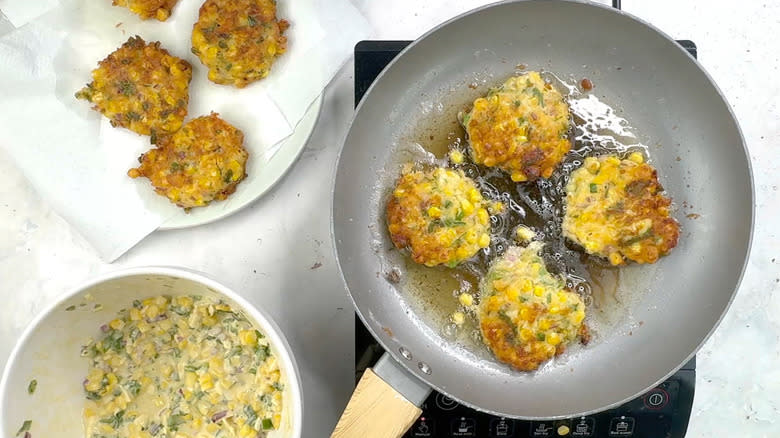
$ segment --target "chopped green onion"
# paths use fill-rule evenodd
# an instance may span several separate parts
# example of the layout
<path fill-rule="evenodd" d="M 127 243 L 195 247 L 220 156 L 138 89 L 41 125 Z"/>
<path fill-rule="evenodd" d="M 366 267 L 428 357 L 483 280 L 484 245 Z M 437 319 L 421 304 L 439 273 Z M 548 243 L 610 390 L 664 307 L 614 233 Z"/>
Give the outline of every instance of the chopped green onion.
<path fill-rule="evenodd" d="M 257 20 L 252 16 L 248 16 L 248 22 L 250 27 L 252 27 L 256 26 L 257 22 Z"/>
<path fill-rule="evenodd" d="M 274 428 L 272 420 L 270 418 L 266 418 L 262 420 L 262 426 L 263 430 L 267 430 L 272 429 Z"/>
<path fill-rule="evenodd" d="M 545 106 L 543 94 L 542 93 L 538 88 L 534 87 L 532 90 L 533 93 L 538 100 L 541 106 L 543 107 Z"/>
<path fill-rule="evenodd" d="M 28 394 L 33 394 L 35 391 L 37 387 L 37 383 L 38 383 L 36 379 L 34 379 L 30 381 L 28 387 Z"/>
<path fill-rule="evenodd" d="M 16 434 L 16 437 L 20 435 L 24 432 L 26 432 L 30 430 L 32 424 L 32 420 L 24 420 L 23 424 Z"/>
<path fill-rule="evenodd" d="M 590 193 L 597 193 L 598 191 L 598 185 L 595 183 L 590 183 L 589 188 L 590 189 Z"/>
<path fill-rule="evenodd" d="M 71 311 L 75 310 L 76 306 L 74 305 L 73 305 L 66 307 L 65 311 Z"/>
<path fill-rule="evenodd" d="M 536 336 L 538 341 L 544 341 L 545 339 L 545 334 L 541 332 L 540 332 L 536 334 Z"/>

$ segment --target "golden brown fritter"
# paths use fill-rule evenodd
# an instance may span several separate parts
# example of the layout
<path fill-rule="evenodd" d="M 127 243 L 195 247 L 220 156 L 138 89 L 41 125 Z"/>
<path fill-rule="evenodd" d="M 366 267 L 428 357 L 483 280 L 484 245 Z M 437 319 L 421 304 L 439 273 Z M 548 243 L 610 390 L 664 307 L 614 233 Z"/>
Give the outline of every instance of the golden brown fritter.
<path fill-rule="evenodd" d="M 480 285 L 481 299 L 479 310 L 480 327 L 483 340 L 499 360 L 521 371 L 532 371 L 551 358 L 564 352 L 566 345 L 579 336 L 587 337 L 587 330 L 584 325 L 585 307 L 578 294 L 564 290 L 564 280 L 546 271 L 544 260 L 538 254 L 542 247 L 541 242 L 533 242 L 524 248 L 511 246 L 500 258 L 495 260 Z"/>
<path fill-rule="evenodd" d="M 635 152 L 622 160 L 615 156 L 589 157 L 585 159 L 583 166 L 573 172 L 567 185 L 566 209 L 563 224 L 563 232 L 566 237 L 582 246 L 588 253 L 607 258 L 613 266 L 625 263 L 624 258 L 640 263 L 653 263 L 676 246 L 679 235 L 679 225 L 670 215 L 669 207 L 672 200 L 662 194 L 663 190 L 658 180 L 656 170 L 645 162 L 641 154 Z"/>
<path fill-rule="evenodd" d="M 275 0 L 207 0 L 200 8 L 199 18 L 193 29 L 192 36 L 193 52 L 209 70 L 208 78 L 215 83 L 235 86 L 241 88 L 268 75 L 275 59 L 286 51 L 287 39 L 283 34 L 290 24 L 285 20 L 277 20 Z"/>
<path fill-rule="evenodd" d="M 76 93 L 76 97 L 93 103 L 93 108 L 110 119 L 112 126 L 121 126 L 143 135 L 160 135 L 174 132 L 180 128 L 186 115 L 189 98 L 188 88 L 192 75 L 191 65 L 186 61 L 171 55 L 156 42 L 147 44 L 141 37 L 136 36 L 131 38 L 118 49 L 99 62 L 98 68 L 92 71 L 93 81 Z"/>
<path fill-rule="evenodd" d="M 490 225 L 488 205 L 472 180 L 459 171 L 438 167 L 426 170 L 415 170 L 408 165 L 399 179 L 387 205 L 387 221 L 391 238 L 397 249 L 408 248 L 414 261 L 429 266 L 444 264 L 452 267 L 473 256 L 482 248 L 490 245 Z"/>
<path fill-rule="evenodd" d="M 235 191 L 237 186 L 246 176 L 245 169 L 248 153 L 243 146 L 243 132 L 219 118 L 217 114 L 213 113 L 208 116 L 199 117 L 190 121 L 174 134 L 159 137 L 157 147 L 139 157 L 140 167 L 128 170 L 128 176 L 135 178 L 143 176 L 149 179 L 158 194 L 165 196 L 172 202 L 181 207 L 186 208 L 205 206 L 213 200 L 224 200 Z"/>
<path fill-rule="evenodd" d="M 179 0 L 113 0 L 113 5 L 118 6 L 125 7 L 145 20 L 150 18 L 154 18 L 160 21 L 165 21 L 171 15 L 171 11 L 178 1 Z"/>
<path fill-rule="evenodd" d="M 570 149 L 571 143 L 568 134 L 570 121 L 569 108 L 562 95 L 551 85 L 545 82 L 538 72 L 529 72 L 520 76 L 511 78 L 498 88 L 490 91 L 487 96 L 475 100 L 471 111 L 459 117 L 467 132 L 472 157 L 475 162 L 490 167 L 497 167 L 509 173 L 513 181 L 531 181 L 541 178 L 548 178 Z"/>

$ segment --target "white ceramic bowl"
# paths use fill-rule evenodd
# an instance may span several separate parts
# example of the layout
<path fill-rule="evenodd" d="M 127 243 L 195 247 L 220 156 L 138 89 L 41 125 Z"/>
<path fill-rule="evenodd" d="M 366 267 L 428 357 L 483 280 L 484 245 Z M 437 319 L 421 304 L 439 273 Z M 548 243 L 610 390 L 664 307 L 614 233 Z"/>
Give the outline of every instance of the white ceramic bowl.
<path fill-rule="evenodd" d="M 303 409 L 300 376 L 289 346 L 278 327 L 265 312 L 253 306 L 235 292 L 202 274 L 183 269 L 163 267 L 145 267 L 119 271 L 99 277 L 67 293 L 35 318 L 22 335 L 11 354 L 0 382 L 0 437 L 13 437 L 26 419 L 32 420 L 31 437 L 84 438 L 82 411 L 85 399 L 82 383 L 88 369 L 88 361 L 80 355 L 80 350 L 88 338 L 99 339 L 101 325 L 111 320 L 120 309 L 130 307 L 133 300 L 163 294 L 175 296 L 194 294 L 222 298 L 234 308 L 243 310 L 245 314 L 269 339 L 272 353 L 278 358 L 285 388 L 283 396 L 283 413 L 281 427 L 268 436 L 275 438 L 299 438 L 301 434 Z M 37 379 L 37 388 L 32 395 L 28 394 L 28 384 L 33 379 Z M 102 304 L 102 309 L 94 311 L 94 304 Z M 85 301 L 85 294 L 90 294 L 93 300 Z M 75 310 L 65 311 L 71 306 L 76 306 Z"/>

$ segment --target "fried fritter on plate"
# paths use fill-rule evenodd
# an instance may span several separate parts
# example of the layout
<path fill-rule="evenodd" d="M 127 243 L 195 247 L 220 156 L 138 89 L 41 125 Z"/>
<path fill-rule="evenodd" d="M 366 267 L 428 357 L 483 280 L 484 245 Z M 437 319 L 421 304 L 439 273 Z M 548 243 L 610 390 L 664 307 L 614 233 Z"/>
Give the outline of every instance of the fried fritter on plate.
<path fill-rule="evenodd" d="M 208 78 L 215 83 L 235 86 L 241 88 L 268 75 L 275 59 L 286 51 L 287 39 L 283 34 L 290 24 L 285 20 L 278 20 L 276 16 L 276 2 L 272 0 L 206 0 L 200 9 L 198 21 L 194 25 L 192 35 L 192 51 L 209 70 Z"/>
<path fill-rule="evenodd" d="M 490 167 L 497 167 L 509 173 L 514 182 L 529 181 L 549 177 L 572 146 L 568 134 L 570 123 L 569 107 L 561 94 L 550 84 L 545 82 L 538 72 L 529 72 L 520 76 L 510 78 L 503 85 L 490 91 L 487 96 L 476 99 L 470 112 L 460 115 L 461 121 L 466 130 L 472 157 L 475 162 Z"/>
<path fill-rule="evenodd" d="M 499 360 L 521 371 L 532 371 L 548 360 L 564 352 L 567 345 L 579 336 L 587 338 L 587 329 L 583 322 L 585 315 L 585 306 L 578 294 L 565 290 L 563 280 L 547 271 L 543 260 L 538 254 L 542 247 L 541 242 L 532 242 L 525 248 L 511 247 L 499 258 L 494 261 L 480 285 L 481 297 L 478 316 L 483 340 Z"/>
<path fill-rule="evenodd" d="M 171 15 L 171 11 L 178 1 L 179 0 L 113 0 L 113 5 L 127 8 L 132 12 L 138 15 L 144 20 L 154 18 L 160 21 L 165 21 Z"/>
<path fill-rule="evenodd" d="M 387 204 L 387 220 L 389 232 L 394 245 L 399 249 L 408 248 L 414 261 L 429 266 L 444 264 L 452 267 L 473 256 L 482 248 L 489 246 L 490 238 L 489 202 L 484 199 L 472 180 L 459 171 L 438 167 L 425 170 L 416 170 L 408 165 L 399 179 Z"/>
<path fill-rule="evenodd" d="M 679 234 L 679 224 L 670 215 L 670 199 L 662 194 L 663 190 L 657 178 L 657 171 L 645 162 L 642 154 L 635 152 L 622 160 L 616 156 L 589 157 L 584 160 L 583 166 L 573 172 L 567 185 L 566 208 L 562 231 L 566 237 L 582 246 L 588 253 L 608 259 L 612 265 L 623 265 L 627 259 L 640 263 L 653 263 L 668 253 L 677 245 Z"/>
<path fill-rule="evenodd" d="M 76 98 L 87 100 L 93 104 L 93 108 L 111 120 L 112 126 L 121 126 L 143 135 L 161 135 L 177 131 L 181 126 L 186 115 L 189 98 L 189 86 L 192 76 L 192 66 L 186 61 L 171 55 L 161 47 L 159 42 L 146 43 L 140 36 L 132 37 L 118 49 L 99 62 L 98 68 L 92 71 L 93 81 L 76 93 Z"/>
<path fill-rule="evenodd" d="M 208 116 L 199 117 L 188 122 L 176 133 L 160 137 L 155 148 L 139 157 L 140 167 L 128 170 L 128 176 L 135 178 L 142 176 L 149 179 L 158 194 L 165 196 L 173 203 L 186 209 L 204 206 L 215 200 L 224 200 L 235 191 L 238 184 L 246 177 L 245 168 L 249 154 L 243 146 L 243 132 L 219 118 L 217 114 L 213 113 Z"/>

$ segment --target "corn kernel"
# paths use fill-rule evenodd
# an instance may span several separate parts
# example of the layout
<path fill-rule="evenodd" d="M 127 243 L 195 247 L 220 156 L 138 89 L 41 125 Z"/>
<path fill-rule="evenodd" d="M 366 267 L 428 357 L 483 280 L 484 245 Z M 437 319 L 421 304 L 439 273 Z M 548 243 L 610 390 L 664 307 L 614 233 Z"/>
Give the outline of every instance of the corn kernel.
<path fill-rule="evenodd" d="M 480 224 L 483 225 L 487 225 L 489 221 L 489 215 L 486 209 L 482 208 L 480 208 L 477 212 L 477 216 Z"/>
<path fill-rule="evenodd" d="M 452 162 L 456 164 L 460 164 L 464 161 L 464 157 L 462 152 L 456 149 L 454 149 L 449 153 L 449 157 Z"/>
<path fill-rule="evenodd" d="M 462 260 L 468 258 L 469 254 L 469 250 L 465 247 L 460 247 L 455 251 L 455 255 L 458 260 Z"/>
<path fill-rule="evenodd" d="M 533 292 L 536 297 L 540 297 L 542 296 L 544 292 L 544 288 L 541 286 L 535 286 Z"/>
<path fill-rule="evenodd" d="M 524 307 L 520 310 L 520 318 L 525 321 L 531 322 L 534 318 L 534 316 L 531 311 L 528 308 Z"/>
<path fill-rule="evenodd" d="M 214 385 L 213 383 L 213 379 L 210 373 L 204 373 L 199 377 L 198 381 L 200 385 L 203 390 L 207 390 L 212 389 Z"/>
<path fill-rule="evenodd" d="M 153 319 L 159 315 L 160 310 L 158 306 L 154 304 L 151 304 L 143 310 L 145 314 L 149 319 Z"/>
<path fill-rule="evenodd" d="M 461 325 L 464 323 L 465 319 L 465 315 L 461 312 L 454 312 L 452 315 L 452 319 L 455 324 L 457 325 Z"/>
<path fill-rule="evenodd" d="M 527 342 L 533 339 L 533 334 L 531 330 L 527 328 L 524 328 L 520 330 L 520 337 L 522 341 Z"/>
<path fill-rule="evenodd" d="M 523 182 L 528 180 L 527 176 L 524 174 L 520 172 L 512 172 L 511 177 L 512 181 L 517 182 Z"/>
<path fill-rule="evenodd" d="M 441 216 L 441 209 L 435 206 L 431 206 L 427 211 L 428 216 L 429 216 L 433 218 L 440 218 Z"/>
<path fill-rule="evenodd" d="M 554 306 L 550 306 L 548 310 L 550 314 L 557 314 L 561 312 L 561 308 L 558 306 L 552 305 Z"/>
<path fill-rule="evenodd" d="M 474 205 L 469 201 L 465 199 L 461 199 L 461 208 L 464 214 L 466 215 L 470 215 L 474 210 Z"/>
<path fill-rule="evenodd" d="M 542 330 L 547 330 L 551 328 L 551 324 L 552 324 L 550 320 L 546 318 L 542 319 L 541 319 L 539 323 L 539 328 Z"/>
<path fill-rule="evenodd" d="M 594 174 L 598 173 L 601 164 L 600 163 L 598 159 L 594 157 L 587 157 L 584 161 L 584 165 L 587 170 L 591 173 Z"/>
<path fill-rule="evenodd" d="M 642 154 L 638 152 L 633 152 L 628 156 L 628 160 L 638 164 L 642 164 L 644 162 L 644 158 Z"/>
<path fill-rule="evenodd" d="M 122 330 L 120 329 L 124 327 L 124 321 L 123 321 L 119 319 L 113 319 L 109 324 L 110 327 L 115 330 Z"/>
<path fill-rule="evenodd" d="M 490 244 L 490 236 L 487 234 L 482 234 L 479 239 L 478 245 L 482 248 L 487 248 Z"/>
<path fill-rule="evenodd" d="M 614 252 L 609 254 L 609 260 L 612 265 L 619 265 L 623 263 L 623 258 L 618 252 Z"/>
<path fill-rule="evenodd" d="M 535 232 L 527 226 L 519 225 L 516 230 L 516 237 L 518 241 L 523 242 L 532 240 L 535 236 Z"/>
<path fill-rule="evenodd" d="M 467 307 L 473 305 L 473 296 L 469 294 L 465 293 L 463 293 L 459 295 L 458 299 L 460 304 Z"/>
<path fill-rule="evenodd" d="M 488 167 L 492 167 L 495 166 L 496 162 L 495 158 L 491 157 L 488 157 L 484 159 L 483 164 Z"/>
<path fill-rule="evenodd" d="M 507 289 L 506 293 L 509 300 L 513 301 L 517 301 L 519 299 L 520 291 L 520 287 L 515 284 L 511 284 Z"/>
<path fill-rule="evenodd" d="M 469 192 L 469 200 L 473 203 L 478 203 L 482 200 L 482 196 L 478 189 L 472 188 Z"/>
<path fill-rule="evenodd" d="M 525 293 L 530 293 L 533 289 L 533 285 L 532 281 L 528 279 L 524 279 L 521 285 L 522 291 Z"/>
<path fill-rule="evenodd" d="M 129 312 L 130 319 L 133 321 L 137 321 L 142 319 L 142 315 L 140 311 L 139 310 L 135 308 L 131 308 Z"/>
<path fill-rule="evenodd" d="M 239 338 L 242 345 L 249 346 L 253 346 L 257 344 L 257 333 L 253 330 L 241 330 L 239 333 Z"/>
<path fill-rule="evenodd" d="M 551 345 L 555 346 L 561 343 L 561 337 L 557 332 L 553 332 L 546 335 L 546 342 Z"/>

